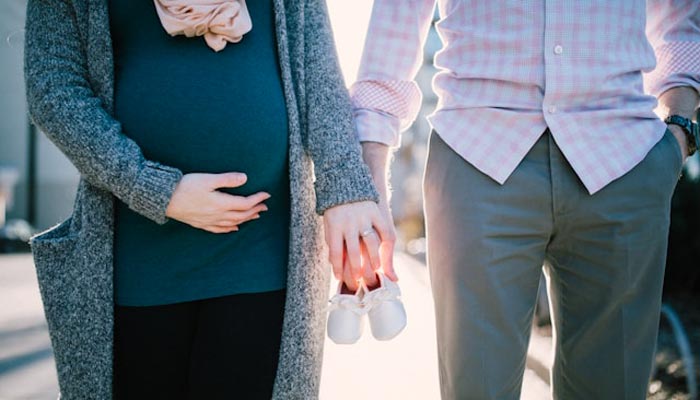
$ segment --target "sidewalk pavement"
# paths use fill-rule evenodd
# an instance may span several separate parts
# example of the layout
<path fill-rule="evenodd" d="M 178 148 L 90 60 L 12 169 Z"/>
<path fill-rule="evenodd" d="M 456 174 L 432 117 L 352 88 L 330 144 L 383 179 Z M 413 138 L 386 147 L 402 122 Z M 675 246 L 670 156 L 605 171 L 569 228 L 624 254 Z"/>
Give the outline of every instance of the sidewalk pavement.
<path fill-rule="evenodd" d="M 434 326 L 434 314 L 426 267 L 408 255 L 398 253 L 395 261 L 401 279 L 400 283 L 408 316 L 408 326 L 397 338 L 388 342 L 380 342 L 373 339 L 367 326 L 362 339 L 356 345 L 340 346 L 327 340 L 324 357 L 324 367 L 321 385 L 320 400 L 392 400 L 396 399 L 437 400 L 439 395 Z M 0 400 L 16 400 L 21 399 L 54 400 L 57 393 L 57 382 L 47 330 L 33 266 L 30 255 L 0 255 L 0 359 Z M 546 360 L 549 355 L 548 340 L 533 333 L 533 337 L 521 400 L 545 400 L 550 398 L 546 377 Z"/>
<path fill-rule="evenodd" d="M 434 311 L 427 268 L 422 263 L 403 253 L 396 253 L 395 264 L 400 277 L 399 283 L 408 317 L 407 328 L 398 336 L 389 342 L 381 342 L 374 339 L 367 323 L 363 336 L 356 345 L 337 345 L 326 338 L 324 356 L 324 370 L 321 383 L 320 400 L 396 400 L 401 399 L 436 400 L 440 398 L 437 365 L 436 335 L 434 329 Z M 551 398 L 548 385 L 539 375 L 547 370 L 531 369 L 530 364 L 533 357 L 530 353 L 520 400 L 546 400 Z M 549 354 L 546 343 L 549 338 L 542 337 L 533 332 L 538 345 L 530 348 L 545 353 L 536 357 L 545 360 Z M 335 285 L 331 284 L 331 293 L 335 292 Z"/>
<path fill-rule="evenodd" d="M 56 398 L 57 390 L 57 380 L 49 338 L 33 265 L 29 255 L 0 255 L 0 400 L 28 399 L 41 399 L 52 400 Z"/>

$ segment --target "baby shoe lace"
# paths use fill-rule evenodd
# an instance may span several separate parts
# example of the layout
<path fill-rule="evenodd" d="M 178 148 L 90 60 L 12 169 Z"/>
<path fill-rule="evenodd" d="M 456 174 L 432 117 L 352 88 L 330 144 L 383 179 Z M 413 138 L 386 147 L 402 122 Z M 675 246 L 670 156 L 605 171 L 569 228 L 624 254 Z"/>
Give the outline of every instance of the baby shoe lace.
<path fill-rule="evenodd" d="M 391 290 L 382 288 L 369 293 L 363 300 L 364 305 L 368 312 L 372 308 L 386 301 L 390 301 L 398 299 L 398 293 Z"/>
<path fill-rule="evenodd" d="M 358 315 L 364 315 L 367 311 L 362 303 L 355 302 L 351 297 L 343 296 L 335 296 L 329 300 L 329 305 L 328 309 L 330 310 L 338 308 L 348 310 Z"/>

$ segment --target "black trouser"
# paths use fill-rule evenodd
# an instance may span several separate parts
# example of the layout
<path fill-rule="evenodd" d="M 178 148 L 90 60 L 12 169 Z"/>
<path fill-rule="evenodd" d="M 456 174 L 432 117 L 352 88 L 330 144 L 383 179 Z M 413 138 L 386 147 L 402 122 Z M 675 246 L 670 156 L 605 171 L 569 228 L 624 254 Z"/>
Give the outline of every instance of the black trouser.
<path fill-rule="evenodd" d="M 114 357 L 114 399 L 270 399 L 277 368 L 285 299 L 285 290 L 272 292 L 236 295 L 161 306 L 135 307 L 115 306 Z"/>

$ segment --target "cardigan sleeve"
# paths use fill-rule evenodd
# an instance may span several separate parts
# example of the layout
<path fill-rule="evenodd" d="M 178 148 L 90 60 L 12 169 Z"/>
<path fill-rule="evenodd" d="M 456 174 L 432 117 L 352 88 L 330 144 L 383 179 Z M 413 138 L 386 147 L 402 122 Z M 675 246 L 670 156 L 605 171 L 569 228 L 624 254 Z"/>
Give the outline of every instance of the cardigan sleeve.
<path fill-rule="evenodd" d="M 326 5 L 324 0 L 306 0 L 304 12 L 304 57 L 307 135 L 307 148 L 314 163 L 315 187 L 317 202 L 317 213 L 322 214 L 329 208 L 340 204 L 365 200 L 378 201 L 378 195 L 373 183 L 369 170 L 362 160 L 361 150 L 353 119 L 351 102 L 341 74 Z"/>
<path fill-rule="evenodd" d="M 93 90 L 88 77 L 87 55 L 77 27 L 75 11 L 66 0 L 28 0 L 25 32 L 25 77 L 28 106 L 31 119 L 68 158 L 76 167 L 84 179 L 96 186 L 109 191 L 135 211 L 160 224 L 168 221 L 165 212 L 173 192 L 183 173 L 177 169 L 145 159 L 138 145 L 122 133 L 120 124 L 110 116 Z"/>

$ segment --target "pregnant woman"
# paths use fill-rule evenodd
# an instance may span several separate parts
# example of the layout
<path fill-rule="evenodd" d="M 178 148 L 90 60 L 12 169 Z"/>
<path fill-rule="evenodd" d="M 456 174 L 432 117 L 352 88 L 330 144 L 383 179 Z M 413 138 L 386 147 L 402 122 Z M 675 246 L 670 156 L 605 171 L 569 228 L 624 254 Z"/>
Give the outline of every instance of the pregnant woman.
<path fill-rule="evenodd" d="M 317 214 L 324 215 L 326 235 L 333 244 L 345 242 L 346 261 L 358 279 L 368 258 L 377 259 L 380 244 L 394 239 L 376 204 L 377 197 L 354 134 L 349 102 L 338 68 L 326 10 L 323 0 L 228 0 L 29 0 L 27 12 L 25 70 L 31 118 L 77 167 L 81 178 L 71 217 L 32 239 L 32 247 L 56 360 L 61 393 L 64 399 L 266 399 L 317 398 L 329 270 L 323 265 L 321 220 Z"/>

